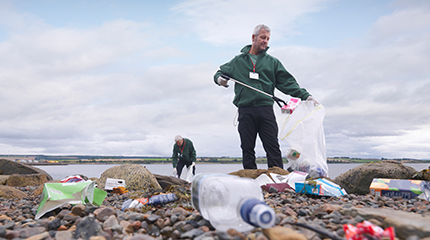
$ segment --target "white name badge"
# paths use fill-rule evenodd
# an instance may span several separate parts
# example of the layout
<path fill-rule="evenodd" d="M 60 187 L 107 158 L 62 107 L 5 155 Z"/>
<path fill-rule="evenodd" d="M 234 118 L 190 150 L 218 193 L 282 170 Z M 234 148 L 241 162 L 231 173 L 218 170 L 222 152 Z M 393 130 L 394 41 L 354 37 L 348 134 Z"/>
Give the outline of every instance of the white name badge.
<path fill-rule="evenodd" d="M 259 74 L 255 72 L 249 72 L 249 75 L 250 79 L 257 79 L 258 81 L 259 77 Z"/>

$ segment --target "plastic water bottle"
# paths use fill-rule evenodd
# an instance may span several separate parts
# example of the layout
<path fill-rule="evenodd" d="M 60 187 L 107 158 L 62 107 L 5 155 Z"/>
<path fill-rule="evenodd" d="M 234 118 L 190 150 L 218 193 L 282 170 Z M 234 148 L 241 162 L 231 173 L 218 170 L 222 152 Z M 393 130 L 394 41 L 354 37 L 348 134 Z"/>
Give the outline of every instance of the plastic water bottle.
<path fill-rule="evenodd" d="M 176 194 L 172 193 L 168 193 L 170 194 L 165 194 L 155 195 L 149 198 L 148 203 L 150 205 L 156 206 L 159 205 L 163 205 L 168 203 L 173 202 L 177 200 Z"/>
<path fill-rule="evenodd" d="M 256 227 L 269 228 L 273 226 L 275 221 L 275 214 L 274 210 L 263 202 L 264 198 L 260 187 L 253 179 L 247 178 L 243 178 L 232 175 L 218 174 L 199 174 L 194 177 L 191 187 L 192 201 L 192 206 L 201 213 L 202 217 L 209 221 L 215 229 L 222 231 L 226 231 L 231 228 L 241 232 L 250 231 Z"/>
<path fill-rule="evenodd" d="M 163 194 L 151 196 L 150 198 L 130 199 L 126 200 L 122 205 L 121 211 L 126 209 L 131 208 L 139 209 L 146 205 L 151 205 L 155 206 L 159 205 L 163 205 L 177 200 L 177 198 L 176 194 L 172 193 L 167 193 L 169 194 Z"/>

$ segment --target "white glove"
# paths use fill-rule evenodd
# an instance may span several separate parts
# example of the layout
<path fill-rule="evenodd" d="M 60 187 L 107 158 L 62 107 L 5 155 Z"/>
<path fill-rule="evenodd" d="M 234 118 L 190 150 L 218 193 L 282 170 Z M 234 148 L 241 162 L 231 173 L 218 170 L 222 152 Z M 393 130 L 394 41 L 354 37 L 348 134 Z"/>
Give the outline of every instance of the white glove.
<path fill-rule="evenodd" d="M 191 167 L 194 167 L 195 166 L 195 162 L 192 162 Z"/>
<path fill-rule="evenodd" d="M 226 79 L 221 76 L 219 76 L 217 80 L 217 83 L 221 86 L 227 87 L 230 86 L 226 83 L 228 83 L 228 79 Z"/>
<path fill-rule="evenodd" d="M 173 169 L 172 175 L 176 177 L 177 175 L 177 170 L 178 169 L 174 168 Z"/>
<path fill-rule="evenodd" d="M 315 106 L 319 104 L 319 102 L 311 96 L 307 96 L 309 97 L 305 100 L 308 101 L 313 101 Z"/>

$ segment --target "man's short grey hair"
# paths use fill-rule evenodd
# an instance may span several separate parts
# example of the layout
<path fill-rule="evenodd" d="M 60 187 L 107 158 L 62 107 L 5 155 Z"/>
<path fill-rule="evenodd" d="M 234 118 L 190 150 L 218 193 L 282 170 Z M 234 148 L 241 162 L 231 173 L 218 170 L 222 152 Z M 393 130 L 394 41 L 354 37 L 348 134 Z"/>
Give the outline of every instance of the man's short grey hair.
<path fill-rule="evenodd" d="M 257 36 L 262 28 L 263 28 L 268 32 L 270 32 L 271 31 L 269 27 L 263 24 L 259 24 L 261 25 L 258 25 L 254 28 L 253 35 Z"/>
<path fill-rule="evenodd" d="M 175 140 L 174 138 L 175 143 L 183 139 L 181 135 L 179 135 L 175 136 Z"/>

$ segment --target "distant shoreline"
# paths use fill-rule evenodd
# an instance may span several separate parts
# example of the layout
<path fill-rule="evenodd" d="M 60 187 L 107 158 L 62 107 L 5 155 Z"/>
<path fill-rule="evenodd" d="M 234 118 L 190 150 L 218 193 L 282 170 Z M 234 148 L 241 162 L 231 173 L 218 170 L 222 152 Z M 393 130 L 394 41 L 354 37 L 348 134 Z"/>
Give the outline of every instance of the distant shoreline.
<path fill-rule="evenodd" d="M 68 165 L 68 163 L 46 163 L 44 162 L 40 163 L 36 163 L 32 162 L 34 163 L 24 163 L 22 164 L 33 166 L 39 166 L 44 165 L 42 166 L 51 165 Z"/>
<path fill-rule="evenodd" d="M 111 160 L 113 161 L 105 160 L 94 161 L 64 161 L 57 163 L 25 163 L 23 164 L 35 166 L 46 165 L 65 165 L 86 164 L 94 164 L 98 165 L 115 164 L 172 164 L 172 161 L 159 161 L 137 160 Z M 362 164 L 367 163 L 374 162 L 387 161 L 385 160 L 361 161 L 333 161 L 328 159 L 327 162 L 329 164 Z M 235 161 L 197 161 L 197 164 L 242 164 L 242 159 Z M 429 163 L 430 165 L 430 160 L 418 160 L 414 161 L 395 161 L 396 162 L 404 164 L 405 163 L 415 163 L 422 164 Z M 268 160 L 261 160 L 257 159 L 256 162 L 258 164 L 266 164 Z M 289 162 L 285 159 L 283 162 L 285 164 Z M 395 160 L 391 160 L 389 161 L 393 161 Z"/>
<path fill-rule="evenodd" d="M 6 159 L 33 166 L 50 165 L 88 164 L 124 164 L 128 163 L 135 164 L 172 164 L 172 159 L 168 157 L 127 157 L 105 156 L 56 156 L 34 155 L 16 155 L 10 156 L 0 155 L 0 158 Z M 343 157 L 327 158 L 327 164 L 362 164 L 371 162 L 390 161 L 401 163 L 430 163 L 430 160 L 426 160 L 408 159 L 404 158 L 400 159 L 377 159 L 371 158 L 367 159 Z M 242 158 L 222 157 L 197 157 L 197 164 L 242 164 Z M 256 164 L 266 164 L 268 159 L 260 157 L 256 159 Z M 283 157 L 283 163 L 288 163 L 287 159 Z"/>

